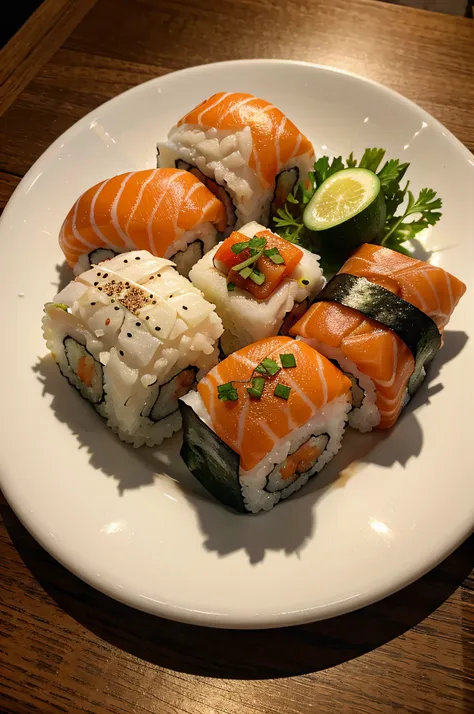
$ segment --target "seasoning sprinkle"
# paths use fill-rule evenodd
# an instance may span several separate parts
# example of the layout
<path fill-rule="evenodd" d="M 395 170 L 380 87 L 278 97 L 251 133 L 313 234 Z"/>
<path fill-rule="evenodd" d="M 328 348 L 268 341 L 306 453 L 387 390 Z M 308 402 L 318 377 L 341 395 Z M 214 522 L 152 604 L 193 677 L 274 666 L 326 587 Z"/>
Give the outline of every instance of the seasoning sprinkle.
<path fill-rule="evenodd" d="M 280 358 L 281 364 L 283 368 L 292 368 L 296 367 L 296 362 L 295 358 L 293 354 L 289 353 L 290 354 L 280 354 Z"/>
<path fill-rule="evenodd" d="M 291 390 L 291 388 L 281 383 L 277 383 L 276 388 L 275 386 L 274 394 L 275 396 L 283 399 L 288 400 Z"/>

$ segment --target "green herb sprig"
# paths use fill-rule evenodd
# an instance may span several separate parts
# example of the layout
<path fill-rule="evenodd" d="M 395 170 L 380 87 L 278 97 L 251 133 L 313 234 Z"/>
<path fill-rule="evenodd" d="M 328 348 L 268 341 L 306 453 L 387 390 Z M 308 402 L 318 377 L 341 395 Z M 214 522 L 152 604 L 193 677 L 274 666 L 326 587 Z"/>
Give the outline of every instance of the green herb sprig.
<path fill-rule="evenodd" d="M 383 246 L 405 254 L 409 254 L 403 244 L 417 236 L 421 231 L 437 222 L 441 217 L 442 202 L 433 189 L 423 188 L 417 197 L 409 190 L 409 182 L 402 183 L 410 163 L 391 158 L 382 164 L 386 151 L 380 148 L 367 148 L 358 163 L 352 152 L 344 162 L 341 155 L 332 159 L 327 156 L 322 156 L 315 162 L 313 171 L 309 172 L 307 182 L 300 182 L 288 196 L 285 205 L 279 209 L 273 220 L 279 235 L 289 241 L 300 245 L 316 252 L 321 252 L 318 247 L 314 248 L 315 235 L 304 226 L 303 219 L 304 210 L 319 185 L 333 174 L 346 168 L 365 168 L 376 173 L 380 180 L 385 199 L 387 212 L 384 230 L 379 242 Z"/>

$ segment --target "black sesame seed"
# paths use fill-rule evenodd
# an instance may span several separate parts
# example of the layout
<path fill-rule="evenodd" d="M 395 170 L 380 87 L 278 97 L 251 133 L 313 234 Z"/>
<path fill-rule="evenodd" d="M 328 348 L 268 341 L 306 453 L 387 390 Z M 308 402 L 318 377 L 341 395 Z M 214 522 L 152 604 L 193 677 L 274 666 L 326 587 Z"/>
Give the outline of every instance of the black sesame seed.
<path fill-rule="evenodd" d="M 94 286 L 97 286 L 99 284 L 97 280 L 95 283 L 94 281 Z"/>
<path fill-rule="evenodd" d="M 132 333 L 127 333 L 127 337 L 131 338 L 132 337 Z"/>
<path fill-rule="evenodd" d="M 127 281 L 125 284 L 125 288 L 126 286 L 128 288 L 130 285 L 129 281 L 128 283 Z"/>
<path fill-rule="evenodd" d="M 155 331 L 160 331 L 161 329 L 161 327 L 157 326 L 155 327 Z"/>
<path fill-rule="evenodd" d="M 301 281 L 303 285 L 307 285 L 309 284 L 309 280 L 304 279 L 304 280 Z"/>
<path fill-rule="evenodd" d="M 126 259 L 125 258 L 124 263 L 128 263 L 128 260 Z"/>
<path fill-rule="evenodd" d="M 141 323 L 140 322 L 136 322 L 136 326 L 139 327 L 141 326 Z"/>
<path fill-rule="evenodd" d="M 115 299 L 112 299 L 111 302 L 112 304 L 115 303 Z"/>
<path fill-rule="evenodd" d="M 108 273 L 104 273 L 103 277 L 104 279 L 108 277 Z"/>
<path fill-rule="evenodd" d="M 136 259 L 134 260 L 140 260 L 140 257 L 138 256 L 134 258 Z"/>
<path fill-rule="evenodd" d="M 169 298 L 172 298 L 173 297 L 172 293 L 170 296 L 169 294 Z"/>
<path fill-rule="evenodd" d="M 100 271 L 99 273 L 98 271 L 97 276 L 100 277 L 101 275 Z"/>
<path fill-rule="evenodd" d="M 119 352 L 121 356 L 124 356 L 124 353 L 121 349 L 120 352 Z"/>
<path fill-rule="evenodd" d="M 146 320 L 149 320 L 150 319 L 149 316 L 146 316 Z"/>
<path fill-rule="evenodd" d="M 96 302 L 91 302 L 90 304 L 91 306 L 95 306 L 96 304 Z"/>
<path fill-rule="evenodd" d="M 102 291 L 102 287 L 99 287 L 98 290 L 101 291 Z"/>
<path fill-rule="evenodd" d="M 153 296 L 153 294 L 150 294 L 149 296 L 150 300 Z"/>
<path fill-rule="evenodd" d="M 111 284 L 115 284 L 115 282 L 117 281 L 113 280 L 112 279 Z"/>
<path fill-rule="evenodd" d="M 184 305 L 182 306 L 183 310 L 188 310 L 188 307 Z"/>
<path fill-rule="evenodd" d="M 158 301 L 154 300 L 153 299 L 152 304 L 156 304 L 157 302 Z"/>
<path fill-rule="evenodd" d="M 157 274 L 157 278 L 161 278 L 161 274 Z"/>
<path fill-rule="evenodd" d="M 119 306 L 114 306 L 116 307 L 113 309 L 118 310 L 120 309 Z"/>

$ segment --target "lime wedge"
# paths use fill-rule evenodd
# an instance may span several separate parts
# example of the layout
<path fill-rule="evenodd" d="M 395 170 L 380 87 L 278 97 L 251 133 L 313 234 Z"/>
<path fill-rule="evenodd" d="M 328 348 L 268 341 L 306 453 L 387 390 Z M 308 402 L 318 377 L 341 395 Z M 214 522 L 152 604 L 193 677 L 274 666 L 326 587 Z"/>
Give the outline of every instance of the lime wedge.
<path fill-rule="evenodd" d="M 332 175 L 319 186 L 304 212 L 304 223 L 311 230 L 318 231 L 327 229 L 347 221 L 367 208 L 377 197 L 381 190 L 380 181 L 376 174 L 366 169 L 355 168 L 342 170 Z"/>

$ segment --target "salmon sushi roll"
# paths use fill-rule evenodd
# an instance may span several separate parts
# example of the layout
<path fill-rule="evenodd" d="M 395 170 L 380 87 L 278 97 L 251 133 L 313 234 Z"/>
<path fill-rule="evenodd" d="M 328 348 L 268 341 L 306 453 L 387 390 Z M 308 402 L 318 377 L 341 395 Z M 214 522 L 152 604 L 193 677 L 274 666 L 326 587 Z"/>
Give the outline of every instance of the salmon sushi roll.
<path fill-rule="evenodd" d="M 64 376 L 107 422 L 108 426 L 123 440 L 137 446 L 159 444 L 182 426 L 177 399 L 194 387 L 199 379 L 218 362 L 217 341 L 222 332 L 222 324 L 213 307 L 188 280 L 177 273 L 170 261 L 156 257 L 145 251 L 133 251 L 108 260 L 81 274 L 44 307 L 43 332 L 46 343 Z"/>
<path fill-rule="evenodd" d="M 189 278 L 216 307 L 217 312 L 223 321 L 225 330 L 220 342 L 222 354 L 226 355 L 259 339 L 278 334 L 288 334 L 289 328 L 307 309 L 312 298 L 321 290 L 325 283 L 319 264 L 318 256 L 285 240 L 260 224 L 253 222 L 234 232 L 202 258 L 190 271 Z"/>
<path fill-rule="evenodd" d="M 317 297 L 316 301 L 291 330 L 291 334 L 297 336 L 335 362 L 352 380 L 353 406 L 349 416 L 349 425 L 362 431 L 368 431 L 375 427 L 385 430 L 394 425 L 406 403 L 422 382 L 426 374 L 426 368 L 442 344 L 442 333 L 466 288 L 461 281 L 440 268 L 377 245 L 364 244 L 348 259 L 339 272 Z"/>
<path fill-rule="evenodd" d="M 96 184 L 79 197 L 69 212 L 60 230 L 59 242 L 68 263 L 76 275 L 117 254 L 137 249 L 145 250 L 158 257 L 172 260 L 180 273 L 186 277 L 192 265 L 216 244 L 226 227 L 226 215 L 224 206 L 198 179 L 188 172 L 174 169 L 155 169 L 124 173 Z"/>
<path fill-rule="evenodd" d="M 184 433 L 181 455 L 191 472 L 218 500 L 240 512 L 256 512 L 270 509 L 281 500 L 289 497 L 325 466 L 339 450 L 350 405 L 350 380 L 328 360 L 306 344 L 287 337 L 276 336 L 254 343 L 231 355 L 211 370 L 199 384 L 197 390 L 180 399 Z"/>
<path fill-rule="evenodd" d="M 232 228 L 238 228 L 253 220 L 268 224 L 270 218 L 284 203 L 288 194 L 299 179 L 305 180 L 315 161 L 313 145 L 282 112 L 267 101 L 244 93 L 220 92 L 207 99 L 184 116 L 170 131 L 166 142 L 158 143 L 158 165 L 162 167 L 169 166 L 186 169 L 198 176 L 226 205 L 228 226 Z"/>

